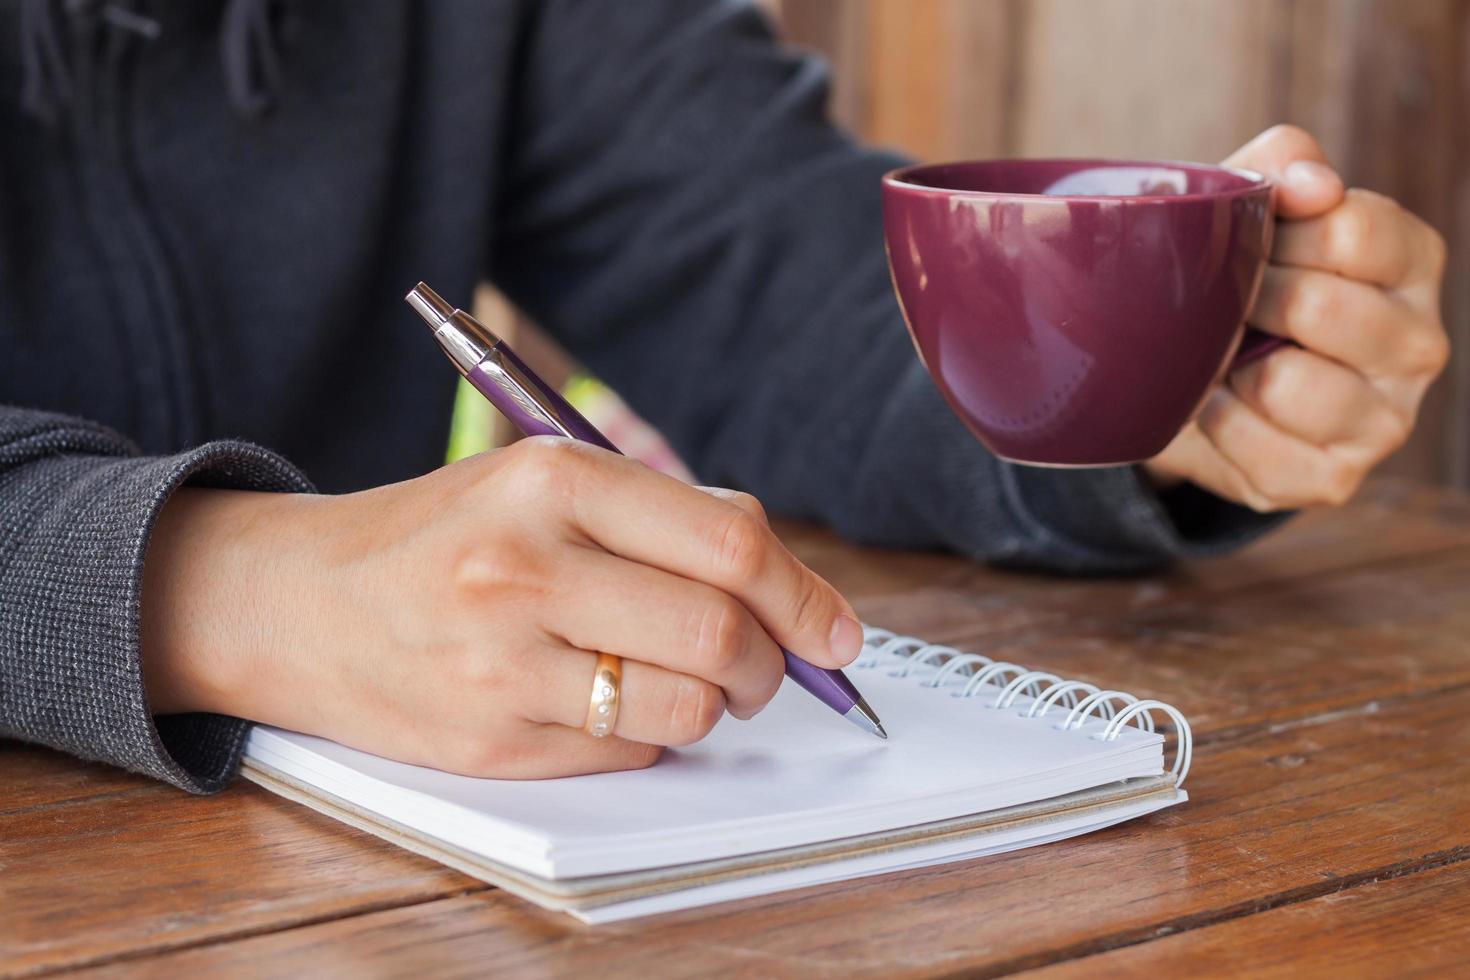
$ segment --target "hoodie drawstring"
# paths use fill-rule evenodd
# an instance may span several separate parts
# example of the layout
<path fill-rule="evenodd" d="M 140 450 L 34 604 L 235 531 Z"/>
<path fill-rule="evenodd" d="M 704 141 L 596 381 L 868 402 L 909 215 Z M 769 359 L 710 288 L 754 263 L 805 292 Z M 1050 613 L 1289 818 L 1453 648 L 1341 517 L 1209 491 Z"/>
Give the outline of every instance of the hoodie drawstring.
<path fill-rule="evenodd" d="M 224 13 L 220 38 L 223 69 L 230 101 L 237 111 L 248 117 L 257 117 L 269 110 L 280 93 L 282 72 L 279 48 L 279 6 L 272 0 L 228 0 Z"/>
<path fill-rule="evenodd" d="M 20 11 L 20 35 L 23 81 L 21 98 L 23 110 L 48 124 L 53 124 L 72 97 L 72 79 L 51 0 L 22 0 Z"/>
<path fill-rule="evenodd" d="M 66 40 L 56 7 L 60 5 L 68 15 L 93 17 L 111 26 L 151 40 L 160 35 L 160 22 L 138 13 L 121 3 L 87 0 L 22 0 L 20 8 L 20 39 L 23 80 L 22 105 L 27 114 L 53 125 L 73 99 L 73 71 L 68 61 Z M 232 107 L 242 115 L 255 118 L 270 110 L 281 92 L 282 62 L 280 51 L 281 7 L 279 0 L 226 0 L 220 28 L 220 49 L 227 94 Z"/>

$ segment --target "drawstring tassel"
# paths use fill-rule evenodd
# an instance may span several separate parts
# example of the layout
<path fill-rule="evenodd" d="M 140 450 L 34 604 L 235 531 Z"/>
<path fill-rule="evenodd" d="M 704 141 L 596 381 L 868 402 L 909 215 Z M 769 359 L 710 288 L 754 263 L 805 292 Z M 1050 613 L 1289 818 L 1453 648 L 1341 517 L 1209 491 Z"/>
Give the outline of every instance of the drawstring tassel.
<path fill-rule="evenodd" d="M 20 11 L 20 38 L 23 81 L 21 99 L 23 110 L 49 125 L 54 125 L 73 98 L 74 82 L 65 52 L 62 27 L 58 21 L 52 0 L 22 0 Z M 97 19 L 112 27 L 152 41 L 160 35 L 160 26 L 158 22 L 115 3 L 104 4 L 94 0 L 67 0 L 65 7 L 69 15 L 93 22 Z"/>
<path fill-rule="evenodd" d="M 282 69 L 279 41 L 281 13 L 275 0 L 228 0 L 224 10 L 220 39 L 224 75 L 230 103 L 240 114 L 256 118 L 269 110 L 281 91 Z M 68 42 L 54 0 L 20 0 L 20 39 L 23 80 L 21 100 L 24 111 L 49 125 L 54 124 L 73 100 L 74 80 L 67 56 Z M 152 41 L 161 33 L 160 22 L 136 12 L 123 3 L 105 3 L 100 0 L 64 0 L 68 15 L 96 18 L 111 27 Z"/>
<path fill-rule="evenodd" d="M 229 0 L 225 8 L 221 34 L 221 53 L 228 95 L 235 109 L 248 117 L 259 117 L 272 107 L 280 91 L 282 70 L 272 0 Z"/>
<path fill-rule="evenodd" d="M 50 0 L 23 0 L 20 10 L 20 35 L 23 81 L 21 100 L 24 111 L 50 125 L 56 122 L 63 108 L 70 103 L 72 96 L 72 78 L 64 53 L 60 32 Z"/>

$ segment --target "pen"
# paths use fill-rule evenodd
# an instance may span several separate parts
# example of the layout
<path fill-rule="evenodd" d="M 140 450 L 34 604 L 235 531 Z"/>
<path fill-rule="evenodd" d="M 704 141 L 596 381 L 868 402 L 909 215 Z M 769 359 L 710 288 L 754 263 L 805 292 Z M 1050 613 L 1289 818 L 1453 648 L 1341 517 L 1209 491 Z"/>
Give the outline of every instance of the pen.
<path fill-rule="evenodd" d="M 404 299 L 433 331 L 436 341 L 462 376 L 526 435 L 558 435 L 587 442 L 613 452 L 620 451 L 559 394 L 532 372 L 499 337 L 470 315 L 452 306 L 421 281 Z M 860 728 L 886 740 L 887 735 L 877 716 L 842 671 L 820 668 L 801 659 L 782 647 L 786 674 L 807 691 Z"/>

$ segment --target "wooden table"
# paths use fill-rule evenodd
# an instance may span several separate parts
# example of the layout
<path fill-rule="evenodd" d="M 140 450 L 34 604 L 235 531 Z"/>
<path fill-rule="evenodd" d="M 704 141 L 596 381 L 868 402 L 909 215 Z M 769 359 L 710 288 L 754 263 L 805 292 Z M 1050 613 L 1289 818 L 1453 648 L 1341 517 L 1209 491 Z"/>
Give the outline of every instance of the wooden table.
<path fill-rule="evenodd" d="M 0 972 L 23 974 L 94 968 L 113 975 L 404 975 L 660 976 L 985 975 L 1030 971 L 1045 977 L 1139 976 L 1179 967 L 1192 975 L 1396 974 L 1470 969 L 1470 499 L 1386 482 L 1340 513 L 1313 515 L 1240 554 L 1145 580 L 1085 581 L 1002 574 L 946 557 L 853 550 L 819 531 L 788 529 L 793 549 L 847 592 L 868 621 L 1173 701 L 1192 717 L 1198 740 L 1188 805 L 1087 837 L 1019 853 L 610 926 L 584 927 L 241 783 L 208 799 L 12 742 L 0 742 Z"/>

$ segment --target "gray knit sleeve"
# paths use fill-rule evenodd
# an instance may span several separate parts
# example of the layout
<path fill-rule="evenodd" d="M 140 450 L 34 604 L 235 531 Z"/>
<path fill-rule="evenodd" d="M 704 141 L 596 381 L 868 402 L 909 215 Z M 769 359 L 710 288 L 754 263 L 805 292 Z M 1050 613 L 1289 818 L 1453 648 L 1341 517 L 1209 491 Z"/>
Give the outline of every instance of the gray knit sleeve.
<path fill-rule="evenodd" d="M 0 735 L 47 745 L 72 754 L 118 765 L 200 793 L 219 789 L 237 768 L 249 724 L 239 719 L 205 714 L 153 717 L 144 695 L 139 644 L 139 617 L 143 562 L 150 530 L 169 494 L 184 484 L 264 491 L 311 491 L 309 481 L 282 458 L 251 444 L 221 440 L 168 457 L 140 457 L 128 441 L 101 426 L 77 419 L 13 407 L 0 407 Z"/>

